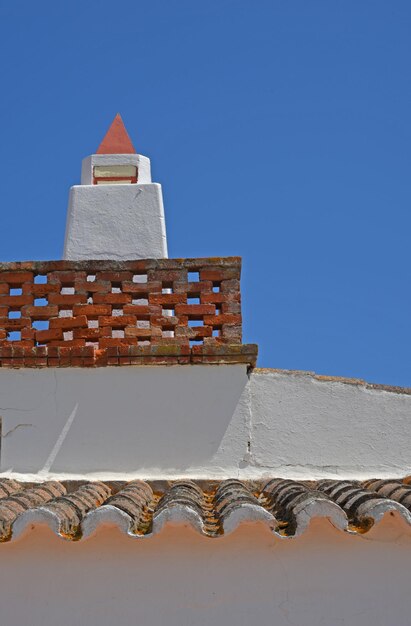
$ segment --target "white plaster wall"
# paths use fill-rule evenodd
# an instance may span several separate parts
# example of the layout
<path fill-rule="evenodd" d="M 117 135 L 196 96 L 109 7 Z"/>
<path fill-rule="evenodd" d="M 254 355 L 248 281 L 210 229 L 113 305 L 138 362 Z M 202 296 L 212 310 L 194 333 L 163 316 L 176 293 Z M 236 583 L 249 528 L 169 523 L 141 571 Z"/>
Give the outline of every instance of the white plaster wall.
<path fill-rule="evenodd" d="M 74 368 L 68 369 L 0 370 L 0 414 L 3 419 L 1 469 L 18 472 L 38 472 L 45 469 L 52 472 L 81 474 L 88 472 L 119 474 L 129 473 L 157 477 L 202 473 L 221 475 L 237 472 L 239 461 L 245 453 L 248 430 L 247 410 L 248 398 L 246 367 L 242 365 L 233 366 L 109 367 L 91 370 Z"/>
<path fill-rule="evenodd" d="M 36 528 L 14 543 L 0 545 L 0 618 L 2 626 L 129 626 L 133 625 L 158 626 L 341 626 L 409 626 L 411 606 L 409 567 L 411 556 L 411 535 L 395 517 L 389 517 L 364 537 L 353 537 L 336 530 L 325 520 L 316 520 L 301 538 L 293 540 L 277 540 L 264 525 L 244 525 L 230 536 L 214 540 L 201 537 L 189 529 L 168 526 L 159 536 L 146 540 L 132 540 L 109 528 L 103 528 L 91 539 L 71 544 L 55 537 L 49 529 Z"/>
<path fill-rule="evenodd" d="M 366 478 L 376 476 L 403 476 L 411 472 L 411 395 L 392 392 L 381 389 L 369 389 L 365 385 L 349 384 L 345 382 L 320 380 L 308 373 L 293 373 L 265 370 L 252 377 L 251 393 L 252 435 L 252 465 L 260 471 L 292 477 L 339 477 Z"/>
<path fill-rule="evenodd" d="M 411 396 L 337 381 L 321 381 L 308 374 L 268 371 L 255 372 L 248 379 L 244 365 L 197 366 L 111 367 L 95 369 L 0 369 L 0 412 L 3 422 L 1 470 L 6 472 L 80 475 L 89 474 L 104 477 L 129 475 L 144 478 L 194 477 L 199 478 L 262 478 L 273 475 L 292 478 L 333 478 L 402 477 L 411 471 Z"/>
<path fill-rule="evenodd" d="M 111 259 L 122 260 L 143 258 L 167 258 L 167 246 L 164 211 L 161 186 L 155 182 L 150 184 L 98 185 L 87 185 L 73 186 L 70 190 L 63 258 L 72 260 L 91 259 Z"/>

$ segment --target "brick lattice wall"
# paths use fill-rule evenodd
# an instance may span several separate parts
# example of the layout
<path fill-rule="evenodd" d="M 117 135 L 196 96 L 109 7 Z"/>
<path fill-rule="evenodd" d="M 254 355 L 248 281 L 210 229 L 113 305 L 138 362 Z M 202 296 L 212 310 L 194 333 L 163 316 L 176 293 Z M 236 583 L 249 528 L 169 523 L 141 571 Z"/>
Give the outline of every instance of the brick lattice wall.
<path fill-rule="evenodd" d="M 240 285 L 241 259 L 236 257 L 223 258 L 142 260 L 124 262 L 108 261 L 57 261 L 10 263 L 0 264 L 0 365 L 100 365 L 140 362 L 194 362 L 199 359 L 205 362 L 251 362 L 249 349 L 241 344 L 242 336 Z"/>

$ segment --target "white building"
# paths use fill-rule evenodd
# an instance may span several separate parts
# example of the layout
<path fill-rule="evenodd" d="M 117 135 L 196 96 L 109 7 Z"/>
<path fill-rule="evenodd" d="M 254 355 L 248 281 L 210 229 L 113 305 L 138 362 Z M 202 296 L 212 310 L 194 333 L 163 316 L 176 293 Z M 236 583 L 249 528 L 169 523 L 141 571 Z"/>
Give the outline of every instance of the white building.
<path fill-rule="evenodd" d="M 407 478 L 411 461 L 411 391 L 352 380 L 321 377 L 312 373 L 255 369 L 257 346 L 241 344 L 240 258 L 168 259 L 161 186 L 151 182 L 149 159 L 136 153 L 118 115 L 98 151 L 83 162 L 81 185 L 71 188 L 63 262 L 0 263 L 0 412 L 2 423 L 0 502 L 0 626 L 182 625 L 337 626 L 409 626 L 411 605 L 408 576 L 411 553 L 411 487 Z"/>

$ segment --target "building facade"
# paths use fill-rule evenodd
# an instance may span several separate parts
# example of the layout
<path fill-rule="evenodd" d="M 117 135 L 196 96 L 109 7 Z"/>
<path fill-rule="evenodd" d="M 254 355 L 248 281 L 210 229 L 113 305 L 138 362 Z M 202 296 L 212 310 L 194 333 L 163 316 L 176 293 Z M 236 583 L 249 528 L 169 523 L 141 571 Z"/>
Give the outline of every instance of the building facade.
<path fill-rule="evenodd" d="M 149 158 L 138 155 L 118 115 L 96 153 L 83 161 L 81 183 L 70 191 L 63 261 L 0 263 L 0 412 L 2 433 L 0 465 L 0 622 L 2 626 L 132 625 L 208 626 L 214 624 L 399 626 L 409 625 L 408 563 L 411 555 L 411 497 L 410 474 L 411 390 L 296 372 L 256 368 L 257 346 L 242 343 L 240 258 L 168 259 L 161 185 L 151 182 Z"/>

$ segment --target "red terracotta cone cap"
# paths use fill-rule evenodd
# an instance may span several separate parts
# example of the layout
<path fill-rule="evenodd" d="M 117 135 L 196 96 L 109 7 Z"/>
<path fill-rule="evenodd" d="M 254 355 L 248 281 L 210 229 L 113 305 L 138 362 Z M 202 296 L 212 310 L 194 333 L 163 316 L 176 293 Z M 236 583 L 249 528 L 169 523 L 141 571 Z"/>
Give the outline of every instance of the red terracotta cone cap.
<path fill-rule="evenodd" d="M 97 150 L 96 154 L 136 154 L 136 151 L 128 134 L 125 127 L 120 114 L 117 114 L 114 119 L 108 131 Z"/>

